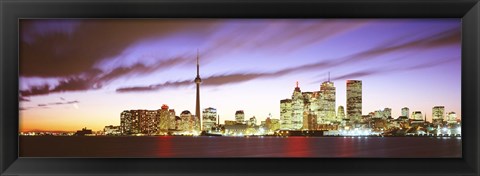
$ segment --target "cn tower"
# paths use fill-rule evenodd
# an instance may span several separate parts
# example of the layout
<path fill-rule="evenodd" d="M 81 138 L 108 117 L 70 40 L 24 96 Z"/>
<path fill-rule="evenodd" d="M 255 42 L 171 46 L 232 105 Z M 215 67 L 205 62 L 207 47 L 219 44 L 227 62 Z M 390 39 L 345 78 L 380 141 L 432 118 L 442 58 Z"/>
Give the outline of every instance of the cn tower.
<path fill-rule="evenodd" d="M 200 131 L 204 130 L 202 128 L 202 126 L 200 112 L 200 83 L 202 82 L 199 73 L 199 57 L 198 48 L 197 50 L 197 75 L 195 79 L 196 87 L 196 110 L 195 112 L 199 122 L 200 122 Z"/>

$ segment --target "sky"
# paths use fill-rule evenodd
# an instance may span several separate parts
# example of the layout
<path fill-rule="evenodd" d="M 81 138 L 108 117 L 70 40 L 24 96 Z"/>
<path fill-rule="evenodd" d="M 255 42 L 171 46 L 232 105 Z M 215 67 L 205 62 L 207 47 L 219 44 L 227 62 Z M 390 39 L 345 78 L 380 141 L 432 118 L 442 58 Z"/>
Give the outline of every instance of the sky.
<path fill-rule="evenodd" d="M 259 122 L 270 116 L 278 119 L 280 115 L 280 99 L 291 98 L 297 80 L 302 91 L 319 91 L 321 83 L 328 80 L 328 72 L 336 88 L 336 106 L 346 106 L 346 80 L 362 80 L 362 114 L 386 108 L 392 108 L 392 117 L 401 116 L 401 108 L 408 107 L 411 111 L 422 111 L 430 121 L 433 106 L 445 106 L 445 112 L 454 111 L 461 119 L 461 19 L 141 19 L 21 19 L 20 23 L 19 68 L 20 131 L 74 131 L 85 127 L 95 130 L 102 130 L 106 125 L 120 125 L 120 114 L 123 110 L 142 109 L 157 110 L 165 103 L 179 115 L 184 109 L 195 113 L 195 82 L 197 49 L 199 58 L 202 82 L 200 90 L 201 109 L 212 107 L 216 108 L 221 121 L 234 119 L 235 110 L 244 110 L 246 119 L 255 116 Z"/>

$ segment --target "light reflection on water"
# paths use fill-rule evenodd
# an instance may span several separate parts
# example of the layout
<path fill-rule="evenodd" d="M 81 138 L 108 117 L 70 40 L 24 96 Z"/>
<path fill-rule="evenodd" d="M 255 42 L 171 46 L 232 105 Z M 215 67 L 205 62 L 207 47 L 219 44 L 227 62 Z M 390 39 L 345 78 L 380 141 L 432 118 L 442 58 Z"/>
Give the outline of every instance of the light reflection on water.
<path fill-rule="evenodd" d="M 337 157 L 400 158 L 416 158 L 421 157 L 425 158 L 440 157 L 461 157 L 461 137 L 441 137 L 437 138 L 429 137 L 247 137 L 182 137 L 178 136 L 132 137 L 57 137 L 39 136 L 33 137 L 21 136 L 20 141 L 20 157 L 141 157 L 180 158 L 227 157 L 324 157 L 328 158 Z"/>

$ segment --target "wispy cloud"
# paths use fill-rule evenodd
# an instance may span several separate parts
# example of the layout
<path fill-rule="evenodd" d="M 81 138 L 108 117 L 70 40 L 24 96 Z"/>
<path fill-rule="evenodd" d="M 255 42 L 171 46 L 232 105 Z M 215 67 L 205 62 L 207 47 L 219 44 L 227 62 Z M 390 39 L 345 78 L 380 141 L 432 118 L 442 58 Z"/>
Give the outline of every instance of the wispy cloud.
<path fill-rule="evenodd" d="M 244 82 L 261 78 L 275 78 L 292 73 L 296 73 L 314 70 L 324 69 L 341 65 L 343 66 L 353 64 L 367 60 L 379 59 L 375 57 L 410 49 L 426 49 L 457 44 L 460 42 L 460 29 L 456 28 L 455 29 L 447 30 L 443 32 L 420 38 L 404 43 L 397 43 L 394 39 L 389 43 L 384 43 L 380 46 L 337 59 L 324 60 L 314 63 L 287 68 L 273 72 L 261 73 L 241 73 L 214 75 L 204 78 L 203 86 L 217 86 Z M 333 80 L 352 78 L 370 76 L 376 74 L 419 69 L 427 68 L 447 63 L 453 61 L 452 59 L 445 59 L 443 60 L 430 60 L 426 63 L 415 65 L 409 65 L 406 67 L 401 67 L 385 69 L 384 68 L 375 70 L 363 70 L 334 77 Z M 193 85 L 193 80 L 181 80 L 179 81 L 167 81 L 169 82 L 145 86 L 125 87 L 118 88 L 116 92 L 125 93 L 123 92 L 153 91 L 168 88 Z"/>

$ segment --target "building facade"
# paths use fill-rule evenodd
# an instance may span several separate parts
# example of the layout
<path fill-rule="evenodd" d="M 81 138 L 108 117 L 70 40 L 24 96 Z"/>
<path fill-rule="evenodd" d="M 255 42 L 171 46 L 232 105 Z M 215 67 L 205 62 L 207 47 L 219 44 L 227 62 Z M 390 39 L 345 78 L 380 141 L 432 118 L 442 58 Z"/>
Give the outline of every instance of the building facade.
<path fill-rule="evenodd" d="M 291 129 L 292 127 L 292 115 L 293 111 L 292 106 L 292 100 L 290 99 L 282 99 L 284 100 L 280 100 L 280 119 L 281 121 L 280 128 L 284 130 Z"/>
<path fill-rule="evenodd" d="M 205 109 L 204 110 L 202 113 L 202 120 L 203 130 L 208 132 L 209 131 L 216 125 L 217 119 L 217 110 L 214 108 L 210 107 Z"/>
<path fill-rule="evenodd" d="M 336 118 L 335 108 L 336 102 L 336 89 L 333 82 L 329 81 L 326 81 L 321 84 L 320 89 L 320 110 L 319 108 L 320 113 L 317 118 L 322 120 L 316 121 L 322 124 L 330 124 L 334 122 L 338 122 L 341 121 Z"/>
<path fill-rule="evenodd" d="M 298 83 L 297 81 L 297 85 L 294 90 L 292 96 L 292 110 L 291 125 L 291 129 L 298 130 L 302 128 L 303 124 L 304 104 L 304 99 L 301 91 L 299 87 L 298 88 Z"/>
<path fill-rule="evenodd" d="M 346 85 L 347 96 L 346 101 L 347 109 L 346 107 L 347 114 L 347 118 L 352 122 L 357 122 L 361 119 L 362 113 L 362 81 L 358 80 L 347 80 Z"/>
<path fill-rule="evenodd" d="M 337 119 L 341 119 L 342 120 L 346 118 L 345 113 L 344 107 L 342 106 L 338 106 L 337 115 Z"/>
<path fill-rule="evenodd" d="M 445 107 L 443 106 L 434 106 L 432 109 L 432 123 L 434 123 L 436 125 L 442 124 L 445 118 Z"/>
<path fill-rule="evenodd" d="M 401 116 L 403 116 L 409 118 L 409 108 L 407 107 L 405 107 L 401 109 Z"/>
<path fill-rule="evenodd" d="M 243 110 L 238 110 L 237 112 L 236 110 L 235 116 L 236 122 L 239 123 L 245 123 L 245 115 Z"/>

